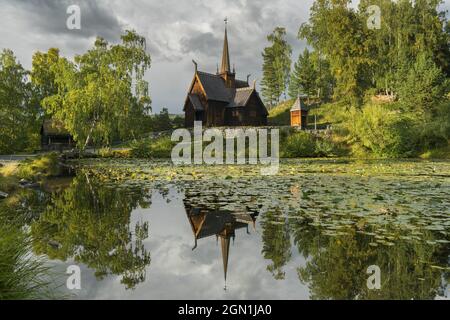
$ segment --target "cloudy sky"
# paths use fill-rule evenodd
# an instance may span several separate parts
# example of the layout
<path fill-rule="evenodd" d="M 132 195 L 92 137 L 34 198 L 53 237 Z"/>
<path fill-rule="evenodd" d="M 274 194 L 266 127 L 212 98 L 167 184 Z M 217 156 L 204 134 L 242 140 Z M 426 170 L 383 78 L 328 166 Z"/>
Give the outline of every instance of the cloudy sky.
<path fill-rule="evenodd" d="M 62 55 L 69 57 L 85 52 L 93 43 L 96 36 L 101 36 L 112 42 L 117 42 L 122 30 L 133 29 L 147 38 L 148 50 L 152 57 L 152 66 L 146 77 L 149 81 L 154 111 L 158 112 L 163 107 L 168 107 L 171 113 L 180 113 L 186 92 L 193 76 L 192 58 L 198 62 L 200 70 L 214 72 L 221 57 L 223 36 L 224 18 L 228 17 L 231 63 L 235 64 L 238 77 L 244 79 L 247 74 L 252 74 L 252 79 L 261 79 L 261 52 L 266 44 L 266 35 L 277 26 L 287 27 L 289 41 L 294 49 L 294 58 L 305 47 L 305 43 L 296 39 L 296 34 L 300 24 L 307 21 L 313 0 L 208 0 L 96 0 L 0 0 L 0 48 L 11 48 L 25 68 L 30 68 L 32 53 L 37 50 L 45 51 L 51 47 L 59 47 Z M 81 30 L 68 30 L 66 26 L 67 8 L 75 3 L 81 7 Z M 446 0 L 445 8 L 450 8 L 450 0 Z"/>

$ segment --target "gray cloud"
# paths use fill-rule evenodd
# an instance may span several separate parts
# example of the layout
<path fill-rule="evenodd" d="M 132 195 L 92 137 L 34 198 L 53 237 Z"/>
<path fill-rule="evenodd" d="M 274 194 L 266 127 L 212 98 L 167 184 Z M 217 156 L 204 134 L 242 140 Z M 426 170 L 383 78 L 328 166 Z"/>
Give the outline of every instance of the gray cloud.
<path fill-rule="evenodd" d="M 89 38 L 99 36 L 109 40 L 117 40 L 122 30 L 122 28 L 117 18 L 107 6 L 101 3 L 93 1 L 52 0 L 44 0 L 32 1 L 20 0 L 8 5 L 17 8 L 17 15 L 27 20 L 29 25 L 36 31 L 52 35 L 68 35 L 71 37 L 76 37 Z M 81 14 L 81 30 L 69 30 L 66 26 L 66 22 L 68 17 L 67 8 L 72 5 L 79 5 Z"/>

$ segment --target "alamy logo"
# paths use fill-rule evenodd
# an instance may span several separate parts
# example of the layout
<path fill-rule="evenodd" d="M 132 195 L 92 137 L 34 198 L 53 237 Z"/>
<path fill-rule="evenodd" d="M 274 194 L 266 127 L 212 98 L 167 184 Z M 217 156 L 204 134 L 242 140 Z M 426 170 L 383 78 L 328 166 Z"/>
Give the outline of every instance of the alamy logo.
<path fill-rule="evenodd" d="M 381 271 L 378 265 L 372 265 L 367 268 L 366 274 L 371 274 L 367 280 L 367 286 L 369 290 L 380 290 L 381 288 Z"/>
<path fill-rule="evenodd" d="M 77 290 L 81 289 L 81 271 L 79 266 L 75 265 L 69 265 L 66 271 L 66 274 L 70 274 L 66 282 L 66 287 L 70 290 Z"/>
<path fill-rule="evenodd" d="M 81 10 L 79 6 L 77 5 L 72 5 L 68 7 L 66 13 L 71 16 L 69 16 L 66 21 L 66 25 L 69 30 L 80 30 L 81 28 Z"/>
<path fill-rule="evenodd" d="M 367 21 L 367 25 L 368 29 L 373 30 L 377 30 L 381 29 L 381 10 L 379 6 L 375 5 L 372 5 L 367 8 L 367 13 L 369 17 Z"/>
<path fill-rule="evenodd" d="M 221 130 L 214 128 L 203 130 L 201 121 L 194 122 L 193 139 L 189 130 L 185 129 L 177 129 L 172 133 L 171 140 L 178 143 L 172 150 L 171 158 L 173 163 L 177 165 L 188 164 L 207 164 L 211 165 L 215 164 L 219 165 L 224 164 L 251 164 L 255 165 L 259 163 L 268 166 L 261 168 L 261 175 L 274 175 L 278 173 L 279 165 L 279 130 L 277 129 L 253 128 L 241 129 L 227 129 Z M 204 149 L 203 142 L 209 143 Z M 225 158 L 224 155 L 224 140 L 225 142 Z M 270 156 L 269 151 L 269 138 L 270 140 Z"/>

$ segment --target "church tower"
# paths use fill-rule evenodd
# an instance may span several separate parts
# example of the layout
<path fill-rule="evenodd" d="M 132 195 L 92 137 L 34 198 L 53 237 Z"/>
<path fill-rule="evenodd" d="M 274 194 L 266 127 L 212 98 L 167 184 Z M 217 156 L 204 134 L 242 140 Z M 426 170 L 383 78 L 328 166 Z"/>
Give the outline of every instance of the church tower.
<path fill-rule="evenodd" d="M 221 66 L 220 70 L 218 74 L 219 75 L 225 80 L 226 86 L 226 87 L 230 88 L 234 88 L 235 86 L 235 71 L 234 69 L 232 73 L 231 71 L 230 64 L 230 59 L 228 42 L 227 31 L 227 19 L 225 19 L 225 31 L 223 49 L 222 59 Z"/>

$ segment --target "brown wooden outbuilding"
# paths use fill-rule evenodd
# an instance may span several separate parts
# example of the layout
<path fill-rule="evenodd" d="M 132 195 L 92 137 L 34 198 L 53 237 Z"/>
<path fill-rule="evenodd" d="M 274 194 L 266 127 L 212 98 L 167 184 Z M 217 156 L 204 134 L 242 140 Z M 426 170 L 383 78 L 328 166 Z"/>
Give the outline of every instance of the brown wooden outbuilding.
<path fill-rule="evenodd" d="M 61 122 L 53 119 L 44 120 L 40 133 L 41 135 L 41 150 L 61 150 L 74 148 L 75 144 L 73 138 L 68 131 Z"/>
<path fill-rule="evenodd" d="M 295 126 L 300 127 L 304 130 L 307 126 L 308 122 L 308 116 L 309 110 L 304 103 L 302 97 L 299 96 L 294 103 L 290 111 L 291 125 L 291 126 Z"/>

